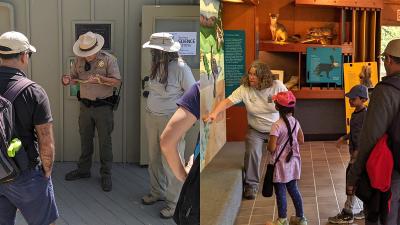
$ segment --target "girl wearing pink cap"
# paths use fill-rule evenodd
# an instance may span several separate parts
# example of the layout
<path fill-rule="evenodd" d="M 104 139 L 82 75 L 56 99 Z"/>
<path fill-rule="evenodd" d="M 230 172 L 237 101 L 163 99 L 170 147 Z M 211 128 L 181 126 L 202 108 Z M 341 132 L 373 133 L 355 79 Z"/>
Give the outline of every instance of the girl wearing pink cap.
<path fill-rule="evenodd" d="M 302 202 L 302 198 L 297 186 L 297 182 L 300 178 L 301 170 L 301 161 L 299 149 L 299 143 L 304 143 L 304 136 L 299 123 L 296 118 L 293 117 L 296 100 L 294 95 L 289 91 L 284 92 L 280 92 L 272 97 L 276 108 L 279 112 L 280 117 L 272 126 L 270 132 L 270 138 L 268 143 L 267 150 L 271 152 L 270 163 L 274 163 L 278 157 L 278 160 L 275 166 L 273 181 L 277 202 L 279 218 L 272 223 L 275 225 L 306 225 L 307 221 L 304 216 Z M 290 219 L 290 223 L 288 223 L 287 214 L 286 189 L 291 197 L 296 210 L 296 216 L 292 216 Z"/>

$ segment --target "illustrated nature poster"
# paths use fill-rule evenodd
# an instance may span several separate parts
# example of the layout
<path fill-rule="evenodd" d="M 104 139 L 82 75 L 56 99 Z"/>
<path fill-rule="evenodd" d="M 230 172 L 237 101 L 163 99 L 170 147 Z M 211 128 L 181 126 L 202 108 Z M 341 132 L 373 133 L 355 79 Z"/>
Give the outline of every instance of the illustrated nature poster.
<path fill-rule="evenodd" d="M 342 85 L 342 49 L 340 48 L 313 47 L 308 47 L 306 51 L 307 53 L 306 57 L 306 61 L 307 73 L 306 82 L 311 84 L 314 83 L 331 83 L 335 84 L 339 86 Z"/>
<path fill-rule="evenodd" d="M 375 62 L 360 62 L 358 63 L 345 63 L 343 67 L 344 67 L 344 81 L 345 93 L 349 92 L 352 87 L 356 85 L 361 84 L 367 86 L 370 93 L 375 86 L 378 82 L 378 78 L 377 63 Z M 350 107 L 349 99 L 345 97 L 346 117 L 346 124 L 347 132 L 349 132 L 350 126 L 350 119 L 353 112 L 354 108 Z"/>
<path fill-rule="evenodd" d="M 200 109 L 202 118 L 210 113 L 215 107 L 218 102 L 222 101 L 225 97 L 224 66 L 224 50 L 223 29 L 222 24 L 221 5 L 219 0 L 200 0 L 200 90 L 201 102 Z M 225 113 L 221 113 L 217 120 L 212 123 L 206 123 L 201 120 L 200 125 L 200 143 L 201 171 L 213 158 L 226 142 L 226 126 Z"/>

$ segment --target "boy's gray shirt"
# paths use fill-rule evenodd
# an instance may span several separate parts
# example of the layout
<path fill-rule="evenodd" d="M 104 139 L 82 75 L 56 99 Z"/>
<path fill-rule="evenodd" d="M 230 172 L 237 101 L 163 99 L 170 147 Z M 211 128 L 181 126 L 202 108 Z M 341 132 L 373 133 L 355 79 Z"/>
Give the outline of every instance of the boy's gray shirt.
<path fill-rule="evenodd" d="M 358 111 L 356 111 L 352 113 L 350 121 L 350 125 L 349 142 L 349 150 L 351 155 L 357 150 L 359 149 L 359 139 L 363 124 L 367 112 L 367 108 L 366 107 Z"/>

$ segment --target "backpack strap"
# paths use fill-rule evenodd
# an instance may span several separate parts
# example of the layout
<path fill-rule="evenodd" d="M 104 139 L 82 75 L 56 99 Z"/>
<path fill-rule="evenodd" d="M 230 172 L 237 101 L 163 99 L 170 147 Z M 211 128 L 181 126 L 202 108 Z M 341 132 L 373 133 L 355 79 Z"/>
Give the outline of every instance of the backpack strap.
<path fill-rule="evenodd" d="M 10 101 L 12 103 L 19 94 L 29 86 L 35 83 L 27 78 L 23 77 L 22 77 L 12 84 L 11 87 L 8 88 L 3 95 L 3 97 L 4 97 Z"/>
<path fill-rule="evenodd" d="M 279 160 L 279 159 L 281 155 L 285 149 L 288 143 L 290 138 L 288 136 L 288 138 L 283 146 L 283 147 L 278 155 L 278 156 L 275 161 L 274 163 L 274 167 L 276 165 Z M 289 136 L 290 134 L 292 136 L 294 131 L 297 126 L 297 121 L 295 121 L 295 124 L 291 132 L 289 133 L 288 131 Z"/>

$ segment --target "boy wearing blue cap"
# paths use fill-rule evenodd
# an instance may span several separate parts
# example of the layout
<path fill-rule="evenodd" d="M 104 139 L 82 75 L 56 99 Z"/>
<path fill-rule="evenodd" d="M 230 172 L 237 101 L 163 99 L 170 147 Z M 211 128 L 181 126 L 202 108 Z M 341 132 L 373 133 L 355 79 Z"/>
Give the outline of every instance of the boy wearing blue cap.
<path fill-rule="evenodd" d="M 354 162 L 358 152 L 359 141 L 359 137 L 367 110 L 367 108 L 365 105 L 368 99 L 368 88 L 363 85 L 357 85 L 351 88 L 350 92 L 346 93 L 345 95 L 349 100 L 350 106 L 355 109 L 351 116 L 350 123 L 350 130 L 349 134 L 344 135 L 337 140 L 337 147 L 339 148 L 342 144 L 347 143 L 347 139 L 349 141 L 348 146 L 349 146 L 350 160 L 347 167 L 346 171 L 346 175 Z M 328 221 L 333 224 L 342 224 L 353 223 L 354 219 L 364 219 L 364 214 L 362 209 L 358 214 L 353 214 L 353 209 L 356 201 L 356 197 L 353 193 L 353 195 L 347 195 L 347 199 L 344 206 L 343 210 L 337 215 L 333 217 L 329 217 Z"/>

